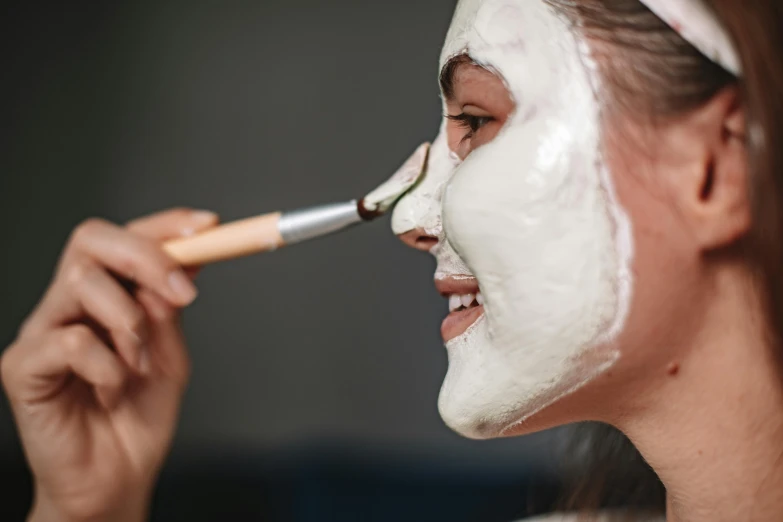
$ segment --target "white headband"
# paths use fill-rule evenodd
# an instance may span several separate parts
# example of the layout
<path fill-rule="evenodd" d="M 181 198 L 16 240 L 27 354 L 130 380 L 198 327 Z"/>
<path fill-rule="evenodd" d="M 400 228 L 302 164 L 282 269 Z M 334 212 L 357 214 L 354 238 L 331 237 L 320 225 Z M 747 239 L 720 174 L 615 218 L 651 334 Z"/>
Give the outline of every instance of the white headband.
<path fill-rule="evenodd" d="M 742 76 L 742 68 L 740 59 L 729 34 L 719 21 L 713 11 L 701 0 L 641 0 L 648 8 L 706 56 L 736 76 Z"/>

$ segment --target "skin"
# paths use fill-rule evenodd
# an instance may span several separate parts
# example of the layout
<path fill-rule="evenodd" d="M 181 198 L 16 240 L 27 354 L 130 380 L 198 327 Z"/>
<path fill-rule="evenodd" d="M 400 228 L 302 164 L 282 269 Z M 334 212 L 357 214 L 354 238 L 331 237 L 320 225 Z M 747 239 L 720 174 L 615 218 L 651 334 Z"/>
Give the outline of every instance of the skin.
<path fill-rule="evenodd" d="M 182 397 L 189 375 L 189 361 L 179 322 L 179 310 L 196 299 L 196 289 L 191 280 L 195 272 L 187 273 L 163 253 L 160 242 L 214 226 L 218 219 L 213 213 L 175 210 L 132 221 L 124 227 L 93 219 L 76 228 L 62 255 L 50 287 L 2 357 L 2 380 L 13 410 L 25 453 L 34 477 L 35 499 L 29 522 L 123 521 L 132 522 L 145 520 L 156 477 L 169 448 L 175 429 Z"/>
<path fill-rule="evenodd" d="M 663 480 L 668 492 L 668 521 L 774 520 L 783 510 L 783 392 L 777 349 L 768 343 L 761 296 L 756 290 L 751 267 L 741 254 L 740 243 L 751 229 L 744 114 L 738 91 L 729 88 L 700 108 L 675 119 L 651 123 L 651 119 L 625 113 L 608 105 L 603 116 L 603 151 L 621 202 L 633 221 L 636 252 L 634 264 L 635 292 L 629 318 L 617 342 L 623 353 L 616 366 L 580 390 L 562 399 L 504 435 L 521 435 L 573 422 L 595 420 L 612 424 L 626 433 Z M 514 109 L 502 80 L 489 71 L 466 62 L 456 70 L 453 95 L 445 101 L 448 115 L 470 115 L 470 126 L 450 120 L 447 128 L 449 147 L 463 159 L 495 137 Z M 434 238 L 422 228 L 399 236 L 414 249 Z"/>

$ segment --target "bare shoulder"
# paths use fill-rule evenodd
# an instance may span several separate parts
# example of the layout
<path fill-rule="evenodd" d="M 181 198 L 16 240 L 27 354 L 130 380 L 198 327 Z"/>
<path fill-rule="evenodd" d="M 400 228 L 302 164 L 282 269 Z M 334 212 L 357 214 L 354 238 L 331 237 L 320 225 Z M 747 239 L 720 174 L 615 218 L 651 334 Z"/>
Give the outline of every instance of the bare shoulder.
<path fill-rule="evenodd" d="M 665 516 L 640 513 L 616 512 L 602 512 L 591 516 L 587 515 L 567 514 L 552 514 L 531 519 L 526 519 L 518 522 L 665 522 Z"/>

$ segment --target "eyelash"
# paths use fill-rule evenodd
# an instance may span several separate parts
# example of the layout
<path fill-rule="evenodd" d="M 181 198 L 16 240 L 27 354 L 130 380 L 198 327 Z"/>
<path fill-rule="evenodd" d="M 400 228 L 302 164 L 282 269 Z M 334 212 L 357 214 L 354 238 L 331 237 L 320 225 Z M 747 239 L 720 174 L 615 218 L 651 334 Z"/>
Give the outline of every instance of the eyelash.
<path fill-rule="evenodd" d="M 482 128 L 489 123 L 493 121 L 493 118 L 486 116 L 475 116 L 464 113 L 457 115 L 447 115 L 448 119 L 457 123 L 459 127 L 468 131 L 461 140 L 461 143 L 471 139 Z"/>

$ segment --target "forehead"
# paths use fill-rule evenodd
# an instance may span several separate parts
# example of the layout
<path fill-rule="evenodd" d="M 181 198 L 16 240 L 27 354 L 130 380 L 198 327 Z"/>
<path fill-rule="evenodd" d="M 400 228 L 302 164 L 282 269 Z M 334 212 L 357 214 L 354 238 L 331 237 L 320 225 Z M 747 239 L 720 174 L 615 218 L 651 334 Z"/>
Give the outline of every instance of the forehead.
<path fill-rule="evenodd" d="M 440 70 L 455 56 L 467 55 L 478 64 L 492 72 L 502 79 L 514 101 L 520 106 L 567 104 L 578 95 L 593 97 L 599 84 L 588 43 L 567 19 L 563 16 L 546 0 L 459 0 L 440 58 Z"/>
<path fill-rule="evenodd" d="M 467 54 L 475 58 L 494 48 L 503 47 L 510 51 L 538 42 L 544 43 L 555 35 L 551 34 L 554 29 L 562 29 L 562 20 L 558 19 L 551 7 L 543 0 L 459 0 L 440 57 L 441 68 L 452 58 L 460 54 Z"/>

